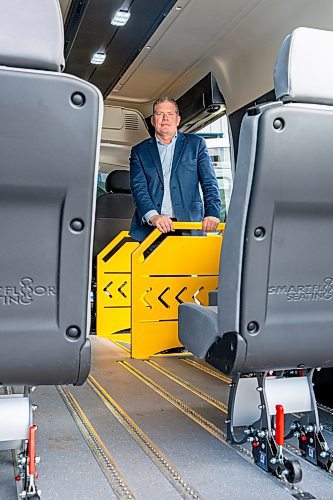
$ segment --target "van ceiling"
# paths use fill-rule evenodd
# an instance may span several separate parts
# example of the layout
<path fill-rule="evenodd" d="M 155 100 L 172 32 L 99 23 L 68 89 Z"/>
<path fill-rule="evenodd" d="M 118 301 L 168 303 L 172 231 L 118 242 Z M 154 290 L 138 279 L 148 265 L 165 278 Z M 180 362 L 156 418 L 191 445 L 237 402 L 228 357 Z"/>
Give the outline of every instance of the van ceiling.
<path fill-rule="evenodd" d="M 228 112 L 232 112 L 273 88 L 273 72 L 276 55 L 284 37 L 296 27 L 303 26 L 333 30 L 333 2 L 329 0 L 291 0 L 285 1 L 265 0 L 88 0 L 72 0 L 65 22 L 65 38 L 68 42 L 67 71 L 91 82 L 99 87 L 108 103 L 138 109 L 147 117 L 151 111 L 151 104 L 160 94 L 178 98 L 211 70 L 215 76 L 226 101 Z M 109 23 L 113 14 L 119 7 L 130 8 L 131 16 L 126 26 L 115 28 Z M 90 63 L 92 53 L 104 49 L 108 57 L 103 65 L 95 66 Z M 82 18 L 75 17 L 76 9 L 85 4 L 87 8 L 81 8 Z M 66 0 L 61 0 L 63 13 L 66 9 Z"/>
<path fill-rule="evenodd" d="M 65 23 L 65 49 L 66 71 L 89 81 L 100 89 L 104 97 L 106 97 L 133 61 L 174 5 L 176 0 L 110 0 L 81 0 L 73 2 Z M 119 9 L 130 11 L 130 18 L 125 27 L 113 26 L 110 21 Z M 106 61 L 100 65 L 91 64 L 91 58 L 95 52 L 106 52 Z"/>

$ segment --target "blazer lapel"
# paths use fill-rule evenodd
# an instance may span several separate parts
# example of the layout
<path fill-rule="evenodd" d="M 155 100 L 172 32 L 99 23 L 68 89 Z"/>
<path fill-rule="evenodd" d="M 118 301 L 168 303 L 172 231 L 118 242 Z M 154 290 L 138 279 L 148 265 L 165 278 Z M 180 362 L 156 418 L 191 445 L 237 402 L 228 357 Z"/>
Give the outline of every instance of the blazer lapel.
<path fill-rule="evenodd" d="M 174 153 L 172 167 L 172 171 L 173 173 L 176 169 L 179 163 L 185 147 L 187 142 L 187 140 L 184 134 L 180 132 L 177 133 L 177 138 Z"/>
<path fill-rule="evenodd" d="M 155 166 L 160 179 L 163 185 L 163 174 L 162 167 L 158 150 L 156 143 L 156 139 L 152 138 L 148 140 L 147 144 L 148 150 Z"/>

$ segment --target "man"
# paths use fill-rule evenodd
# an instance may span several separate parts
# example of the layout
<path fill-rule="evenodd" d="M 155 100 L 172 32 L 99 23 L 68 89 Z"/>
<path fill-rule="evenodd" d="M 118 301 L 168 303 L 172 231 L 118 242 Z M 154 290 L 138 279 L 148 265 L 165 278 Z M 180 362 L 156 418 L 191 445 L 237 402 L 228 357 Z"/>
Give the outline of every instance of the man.
<path fill-rule="evenodd" d="M 177 104 L 174 100 L 167 97 L 163 97 L 154 102 L 151 122 L 155 129 L 155 137 L 146 140 L 132 148 L 130 160 L 130 172 L 131 188 L 136 208 L 130 230 L 130 235 L 136 240 L 141 242 L 156 226 L 164 235 L 174 230 L 173 221 L 202 221 L 202 231 L 207 232 L 215 231 L 220 220 L 221 205 L 217 180 L 204 140 L 196 135 L 182 133 L 176 130 L 181 120 Z M 199 190 L 200 184 L 203 195 L 203 202 Z"/>

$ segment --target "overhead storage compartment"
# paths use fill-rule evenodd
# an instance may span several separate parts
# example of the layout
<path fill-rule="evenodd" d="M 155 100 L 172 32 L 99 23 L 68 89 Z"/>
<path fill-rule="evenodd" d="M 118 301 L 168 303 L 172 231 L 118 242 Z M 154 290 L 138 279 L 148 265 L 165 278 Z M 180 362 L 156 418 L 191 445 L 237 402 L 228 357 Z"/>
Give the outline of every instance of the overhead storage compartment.
<path fill-rule="evenodd" d="M 225 101 L 214 75 L 210 72 L 185 93 L 185 94 L 176 101 L 179 107 L 181 118 L 179 129 L 184 132 L 193 132 L 199 130 L 215 120 L 219 117 L 225 114 Z"/>

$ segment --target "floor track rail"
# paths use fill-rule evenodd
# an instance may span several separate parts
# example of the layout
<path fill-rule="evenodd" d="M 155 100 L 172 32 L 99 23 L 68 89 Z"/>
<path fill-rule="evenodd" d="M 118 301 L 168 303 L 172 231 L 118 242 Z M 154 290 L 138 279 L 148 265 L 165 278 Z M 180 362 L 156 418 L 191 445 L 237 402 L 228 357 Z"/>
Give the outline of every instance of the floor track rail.
<path fill-rule="evenodd" d="M 212 376 L 219 379 L 228 384 L 231 383 L 231 378 L 228 377 L 217 371 L 194 360 L 190 359 L 181 358 L 182 361 L 187 364 Z"/>
<path fill-rule="evenodd" d="M 318 409 L 325 413 L 330 415 L 331 418 L 333 418 L 333 410 L 331 407 L 323 405 L 324 404 L 317 403 Z M 322 423 L 323 427 L 327 432 L 332 433 L 333 433 L 333 424 L 329 425 Z"/>
<path fill-rule="evenodd" d="M 86 416 L 73 396 L 67 387 L 63 386 L 56 386 L 58 392 L 83 436 L 90 449 L 97 461 L 106 478 L 115 494 L 118 499 L 136 500 L 136 497 L 124 478 L 122 473 Z"/>
<path fill-rule="evenodd" d="M 96 379 L 90 375 L 88 379 L 88 385 L 97 395 L 103 402 L 109 410 L 137 442 L 158 468 L 177 491 L 182 498 L 190 500 L 191 499 L 199 499 L 201 498 L 199 494 L 181 475 L 170 461 L 135 423 L 127 414 L 113 399 L 102 386 L 98 383 Z"/>
<path fill-rule="evenodd" d="M 127 361 L 118 361 L 118 363 L 151 388 L 165 399 L 190 418 L 225 444 L 227 441 L 227 435 L 220 429 L 187 405 L 182 401 L 175 397 L 166 390 L 143 373 L 138 370 Z M 251 453 L 244 448 L 244 453 L 251 457 Z"/>
<path fill-rule="evenodd" d="M 224 403 L 209 395 L 199 389 L 188 382 L 179 377 L 175 374 L 171 372 L 157 363 L 153 361 L 149 360 L 144 362 L 177 383 L 198 396 L 212 405 L 227 415 L 228 407 Z"/>
<path fill-rule="evenodd" d="M 223 443 L 238 453 L 243 458 L 254 465 L 251 451 L 244 446 L 240 445 L 232 445 L 228 442 L 226 433 L 186 404 L 174 396 L 146 375 L 132 365 L 127 361 L 117 361 L 123 367 L 156 392 L 182 412 Z M 283 479 L 279 479 L 274 476 L 270 476 L 272 480 L 276 481 L 295 498 L 302 499 L 316 498 L 316 497 L 307 492 L 303 492 L 300 486 L 292 485 Z"/>

